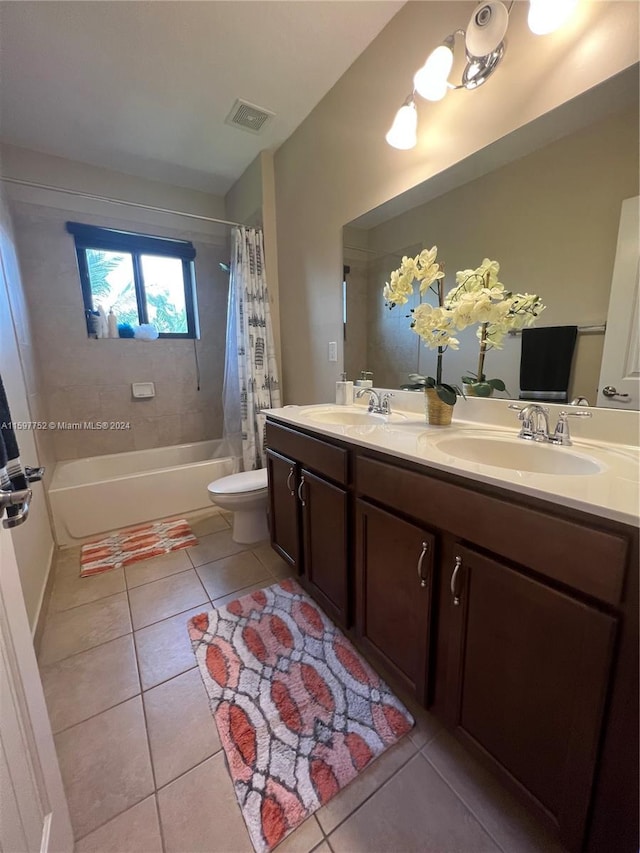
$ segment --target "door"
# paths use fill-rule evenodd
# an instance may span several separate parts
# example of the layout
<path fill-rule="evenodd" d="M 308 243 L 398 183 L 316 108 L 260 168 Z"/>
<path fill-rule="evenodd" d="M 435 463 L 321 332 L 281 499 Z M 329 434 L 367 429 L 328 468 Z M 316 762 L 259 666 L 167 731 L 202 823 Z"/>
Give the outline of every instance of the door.
<path fill-rule="evenodd" d="M 357 588 L 356 627 L 361 642 L 402 680 L 421 702 L 427 702 L 429 639 L 431 620 L 431 606 L 434 583 L 434 536 L 420 528 L 359 499 L 357 509 Z"/>
<path fill-rule="evenodd" d="M 69 852 L 73 851 L 73 837 L 68 810 L 26 614 L 11 535 L 0 524 L 0 840 L 0 849 L 8 853 Z"/>
<path fill-rule="evenodd" d="M 523 575 L 493 559 L 460 546 L 456 551 L 456 567 L 451 577 L 452 625 L 449 678 L 453 720 L 462 739 L 480 749 L 539 813 L 558 828 L 561 839 L 570 849 L 579 850 L 583 839 L 609 677 L 616 620 L 598 610 Z"/>
<path fill-rule="evenodd" d="M 330 617 L 342 627 L 349 627 L 348 597 L 348 556 L 349 552 L 347 536 L 348 523 L 347 518 L 348 508 L 346 491 L 303 469 L 299 489 L 303 516 L 304 574 L 305 585 Z"/>
<path fill-rule="evenodd" d="M 639 197 L 624 200 L 622 206 L 616 254 L 612 282 L 597 402 L 598 406 L 617 408 L 640 409 L 640 339 L 639 270 L 640 248 Z"/>
<path fill-rule="evenodd" d="M 301 572 L 300 554 L 299 507 L 297 492 L 299 481 L 296 462 L 270 449 L 267 452 L 267 465 L 269 488 L 270 528 L 270 538 L 272 546 L 285 560 Z"/>

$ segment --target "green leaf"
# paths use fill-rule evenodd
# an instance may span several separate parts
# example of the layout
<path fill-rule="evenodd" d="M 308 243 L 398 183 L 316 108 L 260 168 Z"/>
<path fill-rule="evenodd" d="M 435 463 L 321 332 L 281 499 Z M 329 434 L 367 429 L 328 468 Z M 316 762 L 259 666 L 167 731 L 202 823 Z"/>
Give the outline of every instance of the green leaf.
<path fill-rule="evenodd" d="M 474 385 L 474 390 L 476 395 L 480 397 L 490 397 L 492 390 L 492 385 L 488 382 L 479 382 Z"/>
<path fill-rule="evenodd" d="M 441 400 L 449 405 L 455 405 L 457 398 L 455 392 L 451 386 L 445 385 L 440 385 L 436 387 L 436 392 L 438 396 Z"/>
<path fill-rule="evenodd" d="M 487 384 L 488 384 L 496 390 L 501 391 L 505 391 L 506 389 L 505 383 L 500 379 L 495 378 L 487 380 Z"/>
<path fill-rule="evenodd" d="M 466 384 L 473 384 L 477 381 L 475 376 L 466 375 L 461 377 L 461 381 Z"/>

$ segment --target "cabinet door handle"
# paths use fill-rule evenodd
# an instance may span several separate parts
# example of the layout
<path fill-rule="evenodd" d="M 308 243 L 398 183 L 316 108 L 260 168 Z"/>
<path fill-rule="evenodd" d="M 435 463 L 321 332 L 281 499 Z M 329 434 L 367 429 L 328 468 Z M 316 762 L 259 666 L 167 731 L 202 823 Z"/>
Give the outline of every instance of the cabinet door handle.
<path fill-rule="evenodd" d="M 422 567 L 425 556 L 428 552 L 429 546 L 428 542 L 424 541 L 422 543 L 422 550 L 418 560 L 417 567 L 417 572 L 421 587 L 424 588 L 427 586 L 427 578 L 424 577 L 422 573 Z"/>
<path fill-rule="evenodd" d="M 303 476 L 298 487 L 298 497 L 303 507 L 306 505 L 302 494 L 302 490 L 305 483 L 304 476 Z"/>
<path fill-rule="evenodd" d="M 451 578 L 450 587 L 451 593 L 453 597 L 453 602 L 454 606 L 458 606 L 460 603 L 460 597 L 456 590 L 456 585 L 458 574 L 462 564 L 462 559 L 460 556 L 456 556 L 455 561 L 455 566 Z"/>
<path fill-rule="evenodd" d="M 289 472 L 286 483 L 286 485 L 290 492 L 290 496 L 295 496 L 295 492 L 294 488 L 291 483 L 292 478 L 294 475 L 295 471 L 293 466 L 291 466 Z"/>

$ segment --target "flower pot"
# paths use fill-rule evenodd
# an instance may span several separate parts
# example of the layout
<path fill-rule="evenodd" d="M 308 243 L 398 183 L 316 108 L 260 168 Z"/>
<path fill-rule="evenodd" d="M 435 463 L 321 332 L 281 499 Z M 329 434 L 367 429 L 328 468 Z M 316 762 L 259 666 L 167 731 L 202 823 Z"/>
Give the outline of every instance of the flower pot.
<path fill-rule="evenodd" d="M 483 397 L 488 397 L 493 396 L 494 388 L 486 383 L 483 383 L 479 394 L 477 388 L 477 383 L 470 384 L 466 383 L 462 383 L 463 391 L 466 396 Z"/>
<path fill-rule="evenodd" d="M 425 388 L 425 404 L 427 424 L 440 426 L 451 425 L 453 406 L 446 403 L 439 398 L 434 388 Z"/>

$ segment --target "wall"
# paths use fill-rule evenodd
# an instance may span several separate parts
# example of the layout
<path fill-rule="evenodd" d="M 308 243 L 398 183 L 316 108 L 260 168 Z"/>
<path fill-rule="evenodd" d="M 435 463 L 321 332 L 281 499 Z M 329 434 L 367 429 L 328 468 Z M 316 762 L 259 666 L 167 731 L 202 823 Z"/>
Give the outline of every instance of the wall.
<path fill-rule="evenodd" d="M 383 138 L 430 46 L 467 21 L 476 4 L 471 2 L 416 2 L 406 4 L 275 155 L 281 331 L 285 403 L 304 403 L 331 399 L 342 364 L 327 362 L 327 342 L 341 340 L 342 226 L 390 198 L 438 174 L 548 112 L 631 65 L 638 60 L 638 5 L 624 2 L 592 2 L 584 1 L 569 24 L 555 34 L 536 38 L 526 25 L 527 3 L 516 3 L 512 11 L 505 59 L 488 84 L 474 92 L 453 92 L 440 103 L 420 103 L 419 145 L 409 152 L 389 148 Z"/>
<path fill-rule="evenodd" d="M 217 265 L 229 260 L 228 228 L 189 218 L 100 203 L 60 193 L 10 186 L 18 250 L 22 259 L 25 288 L 46 390 L 48 417 L 52 422 L 115 421 L 131 423 L 131 429 L 102 431 L 54 431 L 53 436 L 55 455 L 59 460 L 216 438 L 222 436 L 222 394 L 228 277 Z M 186 340 L 160 340 L 149 343 L 131 340 L 95 340 L 87 338 L 73 238 L 64 229 L 68 219 L 93 224 L 192 240 L 197 252 L 195 264 L 201 337 L 197 342 Z M 213 197 L 205 204 L 204 194 L 168 187 L 134 179 L 66 161 L 11 149 L 3 174 L 109 196 L 134 197 L 158 206 L 216 216 L 224 207 Z M 157 395 L 153 400 L 132 400 L 130 382 L 154 381 Z M 200 389 L 197 385 L 194 345 L 200 367 Z"/>
<path fill-rule="evenodd" d="M 638 105 L 611 116 L 380 225 L 367 232 L 367 245 L 381 256 L 395 248 L 395 253 L 371 262 L 367 311 L 353 312 L 347 339 L 367 333 L 367 362 L 380 386 L 395 387 L 407 381 L 407 372 L 434 373 L 435 353 L 422 346 L 418 348 L 416 335 L 410 331 L 406 305 L 391 311 L 384 306 L 381 289 L 403 254 L 414 254 L 425 246 L 438 245 L 438 256 L 446 266 L 445 290 L 455 285 L 455 270 L 474 268 L 487 256 L 501 262 L 501 279 L 509 290 L 539 294 L 547 307 L 537 325 L 596 324 L 606 320 L 622 200 L 638 195 Z M 604 335 L 579 335 L 577 344 L 570 397 L 583 395 L 595 404 Z M 489 376 L 501 377 L 516 397 L 519 385 L 520 338 L 507 338 L 501 351 L 494 350 L 484 361 Z M 476 367 L 478 348 L 474 327 L 459 334 L 460 351 L 449 350 L 444 361 L 444 380 L 458 384 L 462 375 Z M 352 328 L 360 320 L 361 330 Z"/>
<path fill-rule="evenodd" d="M 20 272 L 14 245 L 11 220 L 3 189 L 0 185 L 0 362 L 2 377 L 14 421 L 28 422 L 46 419 L 46 414 Z M 12 530 L 12 534 L 30 628 L 35 629 L 50 567 L 54 544 L 42 485 L 33 484 L 34 495 L 28 520 L 22 525 Z M 33 466 L 47 465 L 47 480 L 53 472 L 53 458 L 48 434 L 27 430 L 17 431 L 22 463 Z"/>

